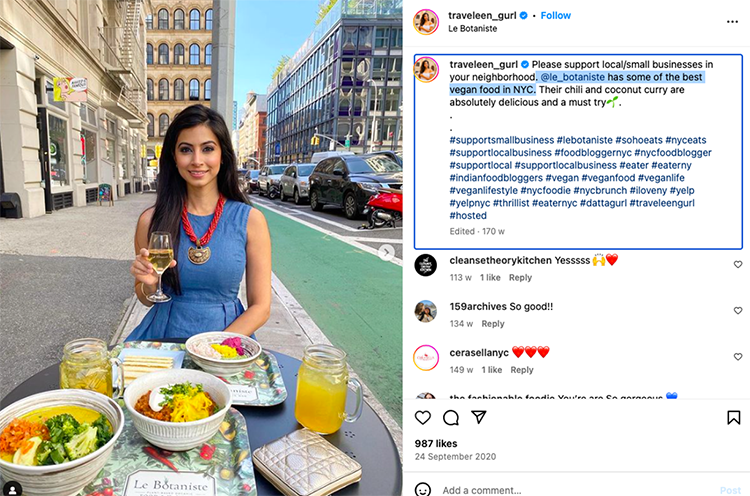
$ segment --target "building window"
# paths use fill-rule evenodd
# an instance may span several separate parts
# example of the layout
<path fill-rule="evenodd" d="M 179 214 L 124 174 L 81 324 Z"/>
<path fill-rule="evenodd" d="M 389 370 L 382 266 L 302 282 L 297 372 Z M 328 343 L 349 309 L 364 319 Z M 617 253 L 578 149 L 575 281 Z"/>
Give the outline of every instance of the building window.
<path fill-rule="evenodd" d="M 105 150 L 105 157 L 104 157 L 107 161 L 114 162 L 114 149 L 115 143 L 113 139 L 109 138 L 103 138 Z"/>
<path fill-rule="evenodd" d="M 390 35 L 390 28 L 377 28 L 375 36 L 375 48 L 388 48 L 388 42 Z"/>
<path fill-rule="evenodd" d="M 158 13 L 158 29 L 163 30 L 165 30 L 169 29 L 169 18 L 168 11 L 165 9 L 161 9 Z"/>
<path fill-rule="evenodd" d="M 147 64 L 153 64 L 153 47 L 151 44 L 147 44 L 146 51 Z"/>
<path fill-rule="evenodd" d="M 354 77 L 354 62 L 352 58 L 341 58 L 341 86 L 352 86 Z"/>
<path fill-rule="evenodd" d="M 196 9 L 194 9 L 190 11 L 190 30 L 199 30 L 200 28 L 200 12 Z"/>
<path fill-rule="evenodd" d="M 360 58 L 357 60 L 356 71 L 356 80 L 362 83 L 366 81 L 370 78 L 370 58 Z"/>
<path fill-rule="evenodd" d="M 167 79 L 161 79 L 159 82 L 159 100 L 169 100 L 169 84 Z"/>
<path fill-rule="evenodd" d="M 213 12 L 212 8 L 206 11 L 205 22 L 205 29 L 208 30 L 212 30 Z"/>
<path fill-rule="evenodd" d="M 200 93 L 199 86 L 199 81 L 196 79 L 192 79 L 189 83 L 189 100 L 199 100 Z"/>
<path fill-rule="evenodd" d="M 385 80 L 387 67 L 388 67 L 388 59 L 381 57 L 374 57 L 372 64 L 372 79 L 376 81 L 381 81 Z"/>
<path fill-rule="evenodd" d="M 154 137 L 154 117 L 153 115 L 149 113 L 148 118 L 147 133 L 149 137 Z"/>
<path fill-rule="evenodd" d="M 402 29 L 396 28 L 391 28 L 391 42 L 390 44 L 391 48 L 398 48 L 402 47 L 403 43 L 403 33 Z"/>
<path fill-rule="evenodd" d="M 343 46 L 343 51 L 350 52 L 356 49 L 357 42 L 357 35 L 358 29 L 355 27 L 346 27 L 343 31 L 344 35 Z"/>
<path fill-rule="evenodd" d="M 180 101 L 184 100 L 184 81 L 181 79 L 177 79 L 174 83 L 174 99 Z"/>
<path fill-rule="evenodd" d="M 205 65 L 211 65 L 212 63 L 212 46 L 213 45 L 209 44 L 205 46 L 205 52 L 204 56 L 205 60 Z"/>
<path fill-rule="evenodd" d="M 400 89 L 394 88 L 390 88 L 386 94 L 385 107 L 385 111 L 390 112 L 394 112 L 399 109 L 400 101 Z"/>
<path fill-rule="evenodd" d="M 370 51 L 372 48 L 372 27 L 364 26 L 360 26 L 359 31 L 358 46 L 360 51 Z"/>
<path fill-rule="evenodd" d="M 390 65 L 388 73 L 388 80 L 393 82 L 401 80 L 402 62 L 402 57 L 397 57 L 399 58 L 394 58 L 390 59 L 389 65 Z"/>
<path fill-rule="evenodd" d="M 169 126 L 169 118 L 167 114 L 164 113 L 159 116 L 159 136 L 161 137 L 165 136 L 165 135 Z"/>
<path fill-rule="evenodd" d="M 207 102 L 211 100 L 211 79 L 207 79 L 204 85 L 204 98 Z"/>
<path fill-rule="evenodd" d="M 350 116 L 350 109 L 352 97 L 352 89 L 347 89 L 341 88 L 339 96 L 339 109 L 338 116 Z"/>
<path fill-rule="evenodd" d="M 183 30 L 185 29 L 184 25 L 185 17 L 184 11 L 180 9 L 177 9 L 174 13 L 174 29 L 177 30 Z"/>
<path fill-rule="evenodd" d="M 200 62 L 200 50 L 198 45 L 193 43 L 190 47 L 190 56 L 189 54 L 190 60 L 189 59 L 190 65 L 198 65 Z"/>
<path fill-rule="evenodd" d="M 160 44 L 158 50 L 159 64 L 163 64 L 164 65 L 169 64 L 169 49 L 167 44 Z"/>
<path fill-rule="evenodd" d="M 82 129 L 82 139 L 84 146 L 85 161 L 83 161 L 84 169 L 84 180 L 88 183 L 97 181 L 96 175 L 97 171 L 96 162 L 96 152 L 97 134 L 87 129 Z"/>
<path fill-rule="evenodd" d="M 147 100 L 154 100 L 154 87 L 153 80 L 149 79 L 147 81 Z"/>
<path fill-rule="evenodd" d="M 146 16 L 146 29 L 149 30 L 153 30 L 153 16 L 150 14 Z"/>
<path fill-rule="evenodd" d="M 56 185 L 63 186 L 69 184 L 69 162 L 67 126 L 66 121 L 50 114 L 49 115 L 49 148 L 50 164 L 53 183 L 59 183 Z"/>
<path fill-rule="evenodd" d="M 184 65 L 184 46 L 181 44 L 177 44 L 174 48 L 174 56 L 173 63 L 177 65 Z"/>

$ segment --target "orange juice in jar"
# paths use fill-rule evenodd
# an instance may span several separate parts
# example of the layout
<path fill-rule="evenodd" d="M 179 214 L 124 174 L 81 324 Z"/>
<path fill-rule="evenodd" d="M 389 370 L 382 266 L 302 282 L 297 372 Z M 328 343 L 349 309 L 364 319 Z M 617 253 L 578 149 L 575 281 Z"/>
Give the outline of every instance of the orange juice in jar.
<path fill-rule="evenodd" d="M 339 430 L 344 421 L 353 422 L 361 415 L 362 407 L 362 390 L 361 385 L 357 379 L 349 378 L 346 362 L 346 354 L 342 351 L 328 345 L 313 345 L 306 348 L 303 361 L 298 373 L 297 393 L 295 411 L 296 418 L 300 424 L 309 429 L 323 435 L 333 433 Z M 354 388 L 357 395 L 357 401 L 354 415 L 348 415 L 345 409 L 347 387 L 350 383 Z"/>

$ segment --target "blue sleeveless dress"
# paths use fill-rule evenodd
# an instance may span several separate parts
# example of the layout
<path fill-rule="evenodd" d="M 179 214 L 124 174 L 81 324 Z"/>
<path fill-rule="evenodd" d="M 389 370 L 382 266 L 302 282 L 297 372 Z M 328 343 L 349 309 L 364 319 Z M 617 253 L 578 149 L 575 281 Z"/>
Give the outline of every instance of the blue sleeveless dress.
<path fill-rule="evenodd" d="M 173 298 L 167 303 L 155 303 L 139 325 L 133 330 L 126 341 L 143 340 L 158 340 L 168 338 L 187 338 L 199 333 L 213 331 L 222 331 L 245 311 L 238 297 L 239 288 L 246 265 L 247 222 L 251 206 L 237 201 L 227 200 L 221 217 L 207 246 L 212 250 L 209 260 L 201 265 L 192 264 L 187 257 L 188 248 L 195 246 L 181 227 L 177 267 L 168 270 L 179 270 L 182 295 L 177 295 L 165 285 L 163 291 Z M 200 216 L 187 213 L 194 231 L 199 238 L 206 232 L 214 215 Z"/>

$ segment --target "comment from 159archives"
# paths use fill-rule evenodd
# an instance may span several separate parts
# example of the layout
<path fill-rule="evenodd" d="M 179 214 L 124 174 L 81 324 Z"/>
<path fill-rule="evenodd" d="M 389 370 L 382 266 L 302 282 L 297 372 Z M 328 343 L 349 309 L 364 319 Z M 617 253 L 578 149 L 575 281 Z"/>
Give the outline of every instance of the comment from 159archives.
<path fill-rule="evenodd" d="M 742 56 L 729 54 L 574 55 L 526 54 L 501 55 L 417 54 L 415 60 L 429 55 L 439 66 L 438 75 L 428 85 L 415 81 L 414 115 L 415 249 L 588 249 L 600 246 L 636 249 L 737 249 L 742 247 L 742 111 Z M 425 215 L 438 222 L 419 222 Z"/>

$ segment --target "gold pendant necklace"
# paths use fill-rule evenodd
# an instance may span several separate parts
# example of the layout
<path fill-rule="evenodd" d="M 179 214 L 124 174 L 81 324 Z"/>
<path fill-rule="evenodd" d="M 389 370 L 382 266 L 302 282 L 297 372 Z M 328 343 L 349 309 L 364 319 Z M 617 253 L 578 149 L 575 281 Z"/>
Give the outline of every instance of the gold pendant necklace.
<path fill-rule="evenodd" d="M 188 257 L 191 262 L 198 265 L 203 264 L 208 261 L 211 255 L 211 251 L 209 247 L 201 248 L 200 244 L 196 247 L 189 247 L 188 252 Z"/>

